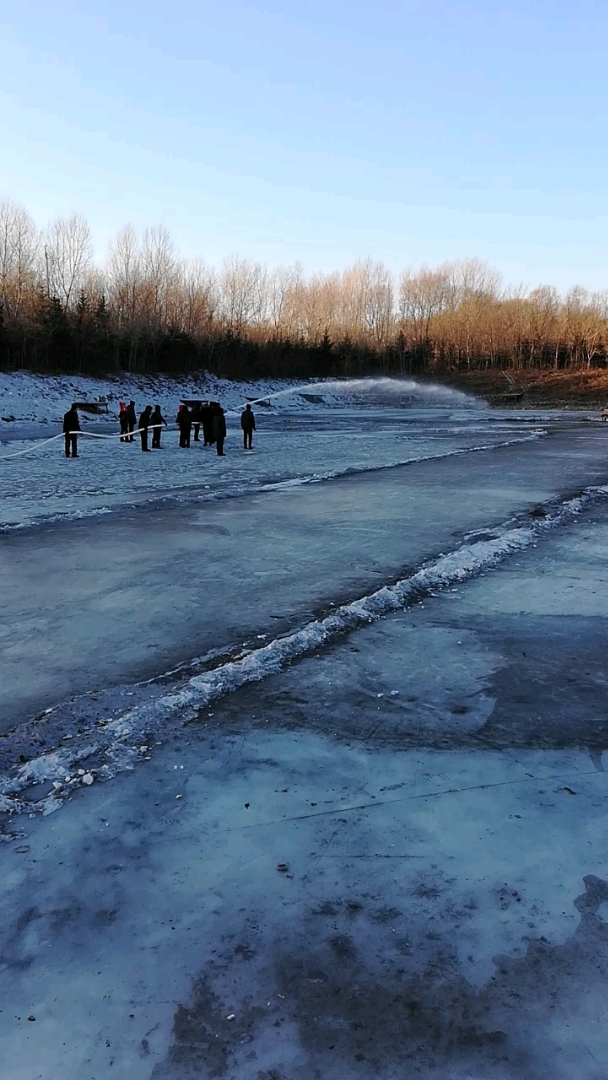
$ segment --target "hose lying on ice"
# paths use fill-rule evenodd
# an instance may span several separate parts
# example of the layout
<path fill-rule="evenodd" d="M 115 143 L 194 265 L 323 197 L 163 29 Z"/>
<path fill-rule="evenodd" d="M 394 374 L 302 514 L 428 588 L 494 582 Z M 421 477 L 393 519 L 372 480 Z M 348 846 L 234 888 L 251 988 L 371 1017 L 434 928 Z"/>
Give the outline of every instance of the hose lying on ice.
<path fill-rule="evenodd" d="M 160 427 L 166 427 L 171 430 L 177 430 L 177 425 L 165 425 L 156 424 L 148 425 L 148 429 L 136 429 L 126 435 L 121 433 L 103 434 L 87 431 L 80 430 L 66 433 L 62 432 L 41 442 L 36 441 L 30 446 L 22 450 L 12 454 L 4 455 L 0 455 L 0 463 L 14 459 L 36 451 L 41 449 L 45 446 L 59 439 L 65 438 L 66 434 L 70 435 L 83 436 L 101 439 L 124 439 L 146 430 L 153 430 Z"/>

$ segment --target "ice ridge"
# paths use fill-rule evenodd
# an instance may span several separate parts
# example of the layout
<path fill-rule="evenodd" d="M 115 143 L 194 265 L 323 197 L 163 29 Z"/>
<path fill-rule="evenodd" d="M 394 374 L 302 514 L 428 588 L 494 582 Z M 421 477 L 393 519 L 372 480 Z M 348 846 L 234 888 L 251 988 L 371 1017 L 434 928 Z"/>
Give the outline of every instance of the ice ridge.
<path fill-rule="evenodd" d="M 83 733 L 82 742 L 45 753 L 0 777 L 0 811 L 12 813 L 36 810 L 47 814 L 57 809 L 75 786 L 109 778 L 140 760 L 143 752 L 149 753 L 149 739 L 174 735 L 188 723 L 196 719 L 198 712 L 213 702 L 248 683 L 259 681 L 282 670 L 287 664 L 327 644 L 337 637 L 370 623 L 451 585 L 465 581 L 535 543 L 550 530 L 573 519 L 591 502 L 608 495 L 608 487 L 589 487 L 579 494 L 545 510 L 545 516 L 518 522 L 512 520 L 493 532 L 493 537 L 466 543 L 448 554 L 442 554 L 406 577 L 338 607 L 331 614 L 311 620 L 302 627 L 224 663 L 212 670 L 189 678 L 181 689 L 136 706 Z M 53 782 L 53 791 L 34 805 L 19 796 L 33 783 Z"/>

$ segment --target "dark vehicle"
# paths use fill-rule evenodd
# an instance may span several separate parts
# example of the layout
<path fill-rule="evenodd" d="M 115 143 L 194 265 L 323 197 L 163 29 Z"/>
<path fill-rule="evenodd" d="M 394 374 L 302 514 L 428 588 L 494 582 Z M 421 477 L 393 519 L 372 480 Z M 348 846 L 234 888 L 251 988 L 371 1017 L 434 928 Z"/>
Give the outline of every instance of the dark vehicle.
<path fill-rule="evenodd" d="M 108 414 L 108 402 L 102 398 L 97 401 L 85 402 L 76 402 L 73 407 L 80 411 L 84 411 L 93 415 L 103 415 Z"/>

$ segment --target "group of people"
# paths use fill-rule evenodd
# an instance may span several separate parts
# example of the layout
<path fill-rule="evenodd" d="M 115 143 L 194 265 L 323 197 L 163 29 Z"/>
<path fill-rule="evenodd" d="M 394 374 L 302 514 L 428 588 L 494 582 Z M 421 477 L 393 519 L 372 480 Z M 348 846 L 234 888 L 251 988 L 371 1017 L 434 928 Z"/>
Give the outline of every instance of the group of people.
<path fill-rule="evenodd" d="M 179 405 L 176 421 L 180 432 L 179 447 L 189 448 L 192 430 L 194 441 L 200 441 L 200 430 L 202 426 L 204 446 L 216 444 L 217 456 L 224 456 L 223 447 L 227 432 L 225 414 L 219 402 L 199 402 L 195 401 L 189 406 L 187 402 Z"/>
<path fill-rule="evenodd" d="M 162 415 L 160 406 L 156 405 L 153 410 L 151 405 L 146 406 L 137 421 L 134 402 L 130 401 L 128 407 L 124 402 L 120 402 L 119 420 L 120 426 L 120 442 L 133 442 L 135 430 L 140 432 L 142 451 L 149 452 L 148 441 L 148 431 L 152 429 L 152 449 L 161 449 L 161 436 L 162 426 L 168 423 Z"/>
<path fill-rule="evenodd" d="M 192 430 L 194 441 L 200 441 L 200 431 L 202 426 L 204 445 L 216 445 L 217 456 L 224 456 L 224 443 L 227 433 L 225 413 L 220 403 L 213 401 L 181 402 L 176 417 L 176 424 L 179 430 L 179 448 L 190 448 Z M 161 449 L 161 428 L 168 425 L 159 405 L 147 405 L 137 418 L 135 403 L 132 399 L 128 405 L 124 402 L 119 402 L 120 443 L 133 443 L 137 431 L 140 435 L 142 452 L 148 452 L 152 449 Z M 81 430 L 76 403 L 64 414 L 63 429 L 65 440 L 65 457 L 78 457 L 77 443 L 78 434 Z M 255 418 L 251 404 L 247 404 L 241 415 L 244 450 L 251 450 L 253 433 L 256 429 Z M 152 446 L 148 447 L 148 433 L 152 430 Z"/>

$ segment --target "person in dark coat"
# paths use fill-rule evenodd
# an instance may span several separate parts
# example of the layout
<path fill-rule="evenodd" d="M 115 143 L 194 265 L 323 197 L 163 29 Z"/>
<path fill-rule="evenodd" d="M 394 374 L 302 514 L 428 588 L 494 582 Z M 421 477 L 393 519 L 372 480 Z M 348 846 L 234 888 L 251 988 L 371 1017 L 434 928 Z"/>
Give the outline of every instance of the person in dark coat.
<path fill-rule="evenodd" d="M 135 406 L 135 402 L 131 400 L 127 409 L 127 415 L 128 419 L 127 426 L 128 436 L 128 441 L 132 443 L 134 440 L 134 434 L 137 424 L 137 420 Z"/>
<path fill-rule="evenodd" d="M 176 422 L 179 428 L 180 435 L 179 438 L 179 444 L 180 448 L 190 448 L 191 422 L 191 412 L 185 404 L 180 404 L 176 418 Z"/>
<path fill-rule="evenodd" d="M 221 405 L 217 404 L 214 412 L 213 421 L 213 433 L 216 444 L 218 456 L 224 456 L 224 442 L 227 432 L 225 415 Z"/>
<path fill-rule="evenodd" d="M 148 446 L 148 429 L 151 423 L 152 406 L 147 405 L 142 413 L 140 414 L 138 426 L 140 431 L 141 441 L 141 447 L 143 452 L 150 452 L 150 448 Z"/>
<path fill-rule="evenodd" d="M 162 425 L 167 426 L 167 422 L 162 415 L 160 405 L 156 405 L 150 419 L 150 425 L 152 428 L 152 449 L 161 449 L 161 435 Z"/>
<path fill-rule="evenodd" d="M 205 446 L 214 444 L 213 427 L 213 422 L 214 410 L 212 402 L 206 402 L 202 405 L 201 412 L 201 418 L 203 430 L 204 444 Z"/>
<path fill-rule="evenodd" d="M 251 404 L 248 403 L 243 411 L 241 415 L 241 427 L 243 431 L 243 442 L 245 450 L 252 449 L 252 433 L 256 430 L 255 417 L 252 411 Z"/>
<path fill-rule="evenodd" d="M 71 456 L 75 458 L 78 457 L 77 446 L 77 432 L 81 432 L 76 404 L 72 404 L 70 409 L 64 414 L 63 423 L 63 429 L 65 445 L 65 455 L 68 459 Z"/>
<path fill-rule="evenodd" d="M 119 404 L 119 414 L 120 436 L 120 442 L 128 442 L 129 418 L 126 403 L 121 401 Z"/>
<path fill-rule="evenodd" d="M 198 401 L 193 404 L 191 411 L 191 417 L 194 435 L 193 434 L 194 441 L 200 441 L 199 435 L 202 419 L 201 410 L 202 403 Z"/>

